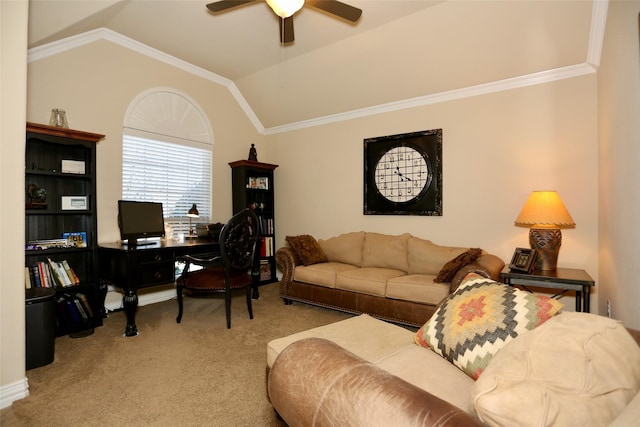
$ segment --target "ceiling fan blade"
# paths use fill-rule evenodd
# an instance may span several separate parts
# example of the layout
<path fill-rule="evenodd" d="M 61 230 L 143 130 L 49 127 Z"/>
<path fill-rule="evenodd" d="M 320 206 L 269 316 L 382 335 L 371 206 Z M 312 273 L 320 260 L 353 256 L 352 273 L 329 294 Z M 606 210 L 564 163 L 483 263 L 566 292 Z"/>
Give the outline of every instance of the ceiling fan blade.
<path fill-rule="evenodd" d="M 362 13 L 361 9 L 349 5 L 336 0 L 307 0 L 305 4 L 327 12 L 352 22 L 357 22 Z"/>
<path fill-rule="evenodd" d="M 247 4 L 252 3 L 257 0 L 220 0 L 206 5 L 207 9 L 213 12 L 221 12 Z"/>
<path fill-rule="evenodd" d="M 294 33 L 293 20 L 293 16 L 282 19 L 279 19 L 280 35 L 280 40 L 282 44 L 286 43 L 290 43 L 294 41 Z"/>

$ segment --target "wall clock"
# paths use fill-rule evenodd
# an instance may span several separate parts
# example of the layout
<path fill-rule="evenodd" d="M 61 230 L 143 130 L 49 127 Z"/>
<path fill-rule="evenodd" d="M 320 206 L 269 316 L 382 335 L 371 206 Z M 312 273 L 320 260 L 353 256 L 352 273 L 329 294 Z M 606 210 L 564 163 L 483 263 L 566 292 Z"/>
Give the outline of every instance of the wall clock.
<path fill-rule="evenodd" d="M 381 137 L 364 139 L 364 215 L 411 215 L 442 216 L 442 199 L 441 195 L 442 181 L 442 129 L 424 131 Z"/>

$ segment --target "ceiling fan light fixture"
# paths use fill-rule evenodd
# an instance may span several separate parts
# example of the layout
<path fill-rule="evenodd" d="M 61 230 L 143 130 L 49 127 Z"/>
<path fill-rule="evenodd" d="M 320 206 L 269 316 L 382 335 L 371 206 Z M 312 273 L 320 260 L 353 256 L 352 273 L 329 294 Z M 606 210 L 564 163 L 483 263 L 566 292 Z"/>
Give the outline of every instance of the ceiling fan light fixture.
<path fill-rule="evenodd" d="M 282 18 L 287 18 L 291 16 L 302 8 L 304 4 L 304 0 L 266 0 L 267 3 L 276 14 Z"/>

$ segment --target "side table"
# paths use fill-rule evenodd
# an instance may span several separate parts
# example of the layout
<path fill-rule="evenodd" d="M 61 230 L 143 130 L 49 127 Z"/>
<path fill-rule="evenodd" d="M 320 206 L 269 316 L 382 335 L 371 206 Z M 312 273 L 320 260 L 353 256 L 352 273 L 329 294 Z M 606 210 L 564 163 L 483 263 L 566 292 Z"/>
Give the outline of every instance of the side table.
<path fill-rule="evenodd" d="M 591 287 L 595 286 L 595 282 L 586 271 L 581 269 L 559 268 L 554 271 L 548 271 L 534 270 L 531 274 L 526 273 L 511 271 L 507 268 L 501 272 L 500 276 L 502 281 L 509 286 L 519 286 L 530 292 L 527 286 L 562 290 L 563 291 L 553 296 L 556 298 L 571 290 L 576 292 L 575 304 L 577 313 L 578 311 L 590 312 L 590 293 Z"/>

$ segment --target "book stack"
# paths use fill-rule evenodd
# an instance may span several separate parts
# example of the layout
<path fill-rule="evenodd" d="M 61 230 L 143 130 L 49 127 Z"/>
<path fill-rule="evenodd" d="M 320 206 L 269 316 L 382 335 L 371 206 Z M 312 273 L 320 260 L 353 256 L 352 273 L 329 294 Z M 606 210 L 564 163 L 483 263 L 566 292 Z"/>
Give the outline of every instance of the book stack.
<path fill-rule="evenodd" d="M 80 284 L 80 279 L 66 260 L 56 262 L 47 257 L 47 261 L 40 261 L 33 265 L 25 267 L 25 288 L 40 287 L 46 287 L 50 288 L 57 287 L 68 287 Z"/>
<path fill-rule="evenodd" d="M 268 236 L 261 238 L 260 255 L 262 257 L 269 257 L 274 255 L 274 241 L 273 237 L 269 236 Z"/>
<path fill-rule="evenodd" d="M 75 294 L 65 293 L 58 295 L 56 300 L 57 304 L 58 317 L 59 326 L 73 330 L 85 329 L 87 325 L 94 316 L 94 314 L 90 304 L 85 294 L 81 293 L 73 293 Z"/>

